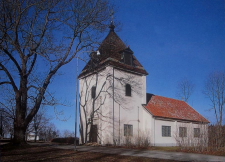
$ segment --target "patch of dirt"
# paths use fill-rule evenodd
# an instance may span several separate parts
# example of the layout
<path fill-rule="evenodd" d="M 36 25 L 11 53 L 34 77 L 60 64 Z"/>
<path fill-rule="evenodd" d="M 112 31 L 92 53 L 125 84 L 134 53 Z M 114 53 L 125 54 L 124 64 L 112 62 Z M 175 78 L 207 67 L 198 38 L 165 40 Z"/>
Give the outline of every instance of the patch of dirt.
<path fill-rule="evenodd" d="M 129 162 L 133 161 L 142 162 L 176 162 L 173 160 L 166 160 L 156 159 L 141 157 L 126 156 L 109 154 L 98 153 L 88 152 L 83 152 L 71 150 L 67 150 L 52 148 L 48 146 L 31 146 L 33 147 L 25 148 L 15 148 L 11 149 L 5 148 L 1 149 L 0 157 L 0 161 L 3 162 L 15 162 L 13 161 L 22 162 L 36 162 L 40 161 L 57 162 L 57 161 L 62 162 L 87 162 L 85 161 L 98 162 Z"/>

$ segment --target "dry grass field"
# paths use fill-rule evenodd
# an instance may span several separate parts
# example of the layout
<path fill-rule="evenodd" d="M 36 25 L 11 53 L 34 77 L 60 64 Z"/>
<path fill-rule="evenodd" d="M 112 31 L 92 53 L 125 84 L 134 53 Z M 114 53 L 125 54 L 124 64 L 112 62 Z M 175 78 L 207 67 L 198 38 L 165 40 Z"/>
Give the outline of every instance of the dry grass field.
<path fill-rule="evenodd" d="M 107 154 L 100 153 L 86 152 L 81 152 L 72 150 L 68 150 L 58 149 L 47 146 L 29 146 L 22 148 L 5 147 L 1 148 L 1 155 L 0 161 L 3 162 L 37 162 L 42 161 L 55 162 L 59 161 L 60 162 L 91 162 L 129 162 L 133 161 L 140 162 L 176 162 L 173 160 L 166 160 L 156 159 L 141 157 L 126 156 Z"/>

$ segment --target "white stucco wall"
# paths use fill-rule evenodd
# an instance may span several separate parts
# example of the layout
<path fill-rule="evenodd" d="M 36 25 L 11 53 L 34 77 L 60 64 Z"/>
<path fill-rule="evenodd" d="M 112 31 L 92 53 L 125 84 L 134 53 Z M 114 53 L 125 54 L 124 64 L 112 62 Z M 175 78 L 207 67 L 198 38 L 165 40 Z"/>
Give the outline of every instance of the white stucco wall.
<path fill-rule="evenodd" d="M 157 119 L 153 119 L 153 123 L 154 135 L 153 145 L 156 146 L 176 146 L 180 145 L 187 146 L 195 146 L 201 144 L 207 145 L 208 141 L 208 135 L 207 131 L 208 129 L 208 125 L 206 124 L 199 124 L 191 122 L 179 121 L 173 120 Z M 162 134 L 162 126 L 171 126 L 171 136 L 169 137 L 163 137 Z M 187 136 L 185 137 L 180 137 L 179 134 L 179 127 L 186 127 L 187 129 Z M 198 137 L 194 137 L 194 128 L 200 128 L 200 136 Z"/>
<path fill-rule="evenodd" d="M 27 136 L 27 141 L 31 141 L 35 140 L 35 133 L 29 133 Z M 37 142 L 39 140 L 39 136 L 37 136 L 36 138 Z"/>
<path fill-rule="evenodd" d="M 134 142 L 139 137 L 148 136 L 149 140 L 153 146 L 175 146 L 185 141 L 185 143 L 197 144 L 204 141 L 207 145 L 207 125 L 202 125 L 190 122 L 186 123 L 182 121 L 168 120 L 156 118 L 151 115 L 149 111 L 144 108 L 141 104 L 146 104 L 146 76 L 138 75 L 122 71 L 109 66 L 97 74 L 89 75 L 84 78 L 80 78 L 80 85 L 81 105 L 85 105 L 84 110 L 81 106 L 81 119 L 83 123 L 85 123 L 85 114 L 86 112 L 86 121 L 91 117 L 93 100 L 91 97 L 91 88 L 96 85 L 96 75 L 98 75 L 98 78 L 96 91 L 96 95 L 100 94 L 95 103 L 94 109 L 99 109 L 94 118 L 93 124 L 96 124 L 98 128 L 98 143 L 103 145 L 116 143 L 118 145 L 126 143 L 126 138 L 124 135 L 124 124 L 132 125 L 133 129 L 133 136 L 129 138 Z M 171 137 L 162 137 L 162 126 L 171 126 Z M 188 137 L 186 138 L 180 138 L 178 130 L 180 126 L 187 127 Z M 193 128 L 201 128 L 202 138 L 193 138 Z M 125 96 L 125 85 L 126 83 L 130 84 L 132 88 L 132 92 L 131 96 Z M 113 77 L 114 79 L 114 101 L 113 98 Z M 85 131 L 85 124 L 82 125 Z M 114 108 L 113 105 L 113 100 L 114 102 Z"/>
<path fill-rule="evenodd" d="M 124 142 L 124 124 L 129 124 L 133 125 L 134 136 L 136 136 L 138 131 L 137 130 L 142 128 L 140 125 L 140 118 L 142 109 L 143 109 L 141 105 L 146 103 L 146 76 L 142 76 L 124 72 L 115 68 L 109 66 L 98 74 L 98 81 L 97 85 L 96 94 L 100 91 L 103 84 L 104 86 L 103 91 L 107 91 L 107 93 L 101 91 L 100 97 L 96 100 L 95 107 L 96 109 L 101 103 L 103 104 L 99 110 L 97 114 L 101 114 L 101 116 L 95 116 L 96 120 L 93 123 L 98 125 L 99 141 L 102 144 L 113 144 L 113 133 L 114 135 L 114 139 L 117 144 Z M 93 99 L 91 97 L 91 87 L 96 84 L 96 75 L 91 75 L 80 79 L 80 85 L 81 103 L 83 106 L 86 102 L 85 110 L 87 118 L 90 117 L 92 110 L 92 103 Z M 132 96 L 125 96 L 125 83 L 130 84 L 132 88 Z M 112 86 L 113 80 L 113 74 L 114 76 L 114 108 L 113 105 L 113 90 Z M 81 107 L 81 115 L 83 120 L 85 117 L 84 111 L 82 111 L 83 108 Z M 84 83 L 86 79 L 88 85 Z M 108 76 L 111 75 L 111 77 Z"/>
<path fill-rule="evenodd" d="M 108 95 L 103 91 L 106 91 L 108 87 L 107 86 L 106 75 L 107 71 L 105 70 L 101 72 L 100 73 L 87 76 L 84 78 L 80 78 L 80 97 L 81 95 L 80 101 L 81 105 L 85 105 L 83 106 L 84 107 L 80 106 L 81 119 L 81 123 L 83 123 L 83 127 L 84 133 L 86 129 L 85 120 L 90 121 L 91 116 L 93 108 L 92 106 L 93 104 L 93 100 L 91 94 L 91 90 L 93 86 L 96 86 L 96 95 L 100 94 L 99 95 L 96 100 L 95 102 L 94 109 L 99 109 L 97 113 L 95 113 L 93 124 L 96 124 L 98 128 L 99 138 L 100 139 L 101 139 L 106 140 L 109 127 L 109 123 L 110 121 L 108 117 L 109 117 L 109 106 L 107 105 L 111 105 L 111 101 Z M 89 124 L 87 132 L 89 132 L 90 126 Z M 89 140 L 89 136 L 88 135 L 87 140 Z M 101 143 L 101 140 L 97 141 Z M 105 103 L 104 104 L 104 105 L 101 104 Z M 100 131 L 103 130 L 105 131 Z"/>
<path fill-rule="evenodd" d="M 133 138 L 137 137 L 138 135 L 138 129 L 141 129 L 140 119 L 142 115 L 141 114 L 142 104 L 145 104 L 146 92 L 146 77 L 125 72 L 114 68 L 114 121 L 114 139 L 117 144 L 122 144 L 126 141 L 124 134 L 124 124 L 128 124 L 133 126 Z M 125 96 L 125 83 L 130 84 L 132 88 L 131 96 Z M 108 110 L 111 112 L 112 116 L 112 123 L 113 121 L 113 102 L 112 104 L 111 102 L 111 108 Z M 109 140 L 112 145 L 113 141 L 113 128 L 112 126 L 111 133 L 111 139 Z M 113 72 L 113 68 L 112 67 L 108 67 L 109 71 Z M 120 78 L 126 80 L 122 82 L 122 85 Z M 111 97 L 112 103 L 113 101 Z M 113 127 L 113 122 L 112 125 Z"/>
<path fill-rule="evenodd" d="M 178 145 L 187 146 L 207 146 L 208 144 L 208 124 L 200 124 L 189 122 L 177 122 L 177 130 L 175 136 L 174 136 L 178 144 Z M 187 136 L 185 137 L 179 137 L 179 127 L 186 127 L 187 129 Z M 199 127 L 200 131 L 199 137 L 195 137 L 194 134 L 194 129 Z"/>

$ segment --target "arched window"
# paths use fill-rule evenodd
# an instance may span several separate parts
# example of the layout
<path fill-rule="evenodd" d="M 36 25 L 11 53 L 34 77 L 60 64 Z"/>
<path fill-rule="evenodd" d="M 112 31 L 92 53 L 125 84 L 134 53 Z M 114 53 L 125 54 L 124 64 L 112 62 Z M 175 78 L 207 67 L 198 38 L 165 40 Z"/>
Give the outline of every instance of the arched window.
<path fill-rule="evenodd" d="M 94 85 L 91 90 L 91 95 L 93 99 L 96 97 L 96 87 Z"/>
<path fill-rule="evenodd" d="M 125 89 L 125 95 L 127 96 L 131 96 L 131 88 L 130 84 L 126 84 Z"/>

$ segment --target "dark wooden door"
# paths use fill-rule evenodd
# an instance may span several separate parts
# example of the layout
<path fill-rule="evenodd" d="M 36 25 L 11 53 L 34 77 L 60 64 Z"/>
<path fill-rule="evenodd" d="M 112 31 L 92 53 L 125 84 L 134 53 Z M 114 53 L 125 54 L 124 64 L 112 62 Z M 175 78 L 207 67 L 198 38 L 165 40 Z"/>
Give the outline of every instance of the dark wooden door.
<path fill-rule="evenodd" d="M 98 131 L 97 130 L 97 125 L 92 125 L 92 142 L 97 142 Z"/>

